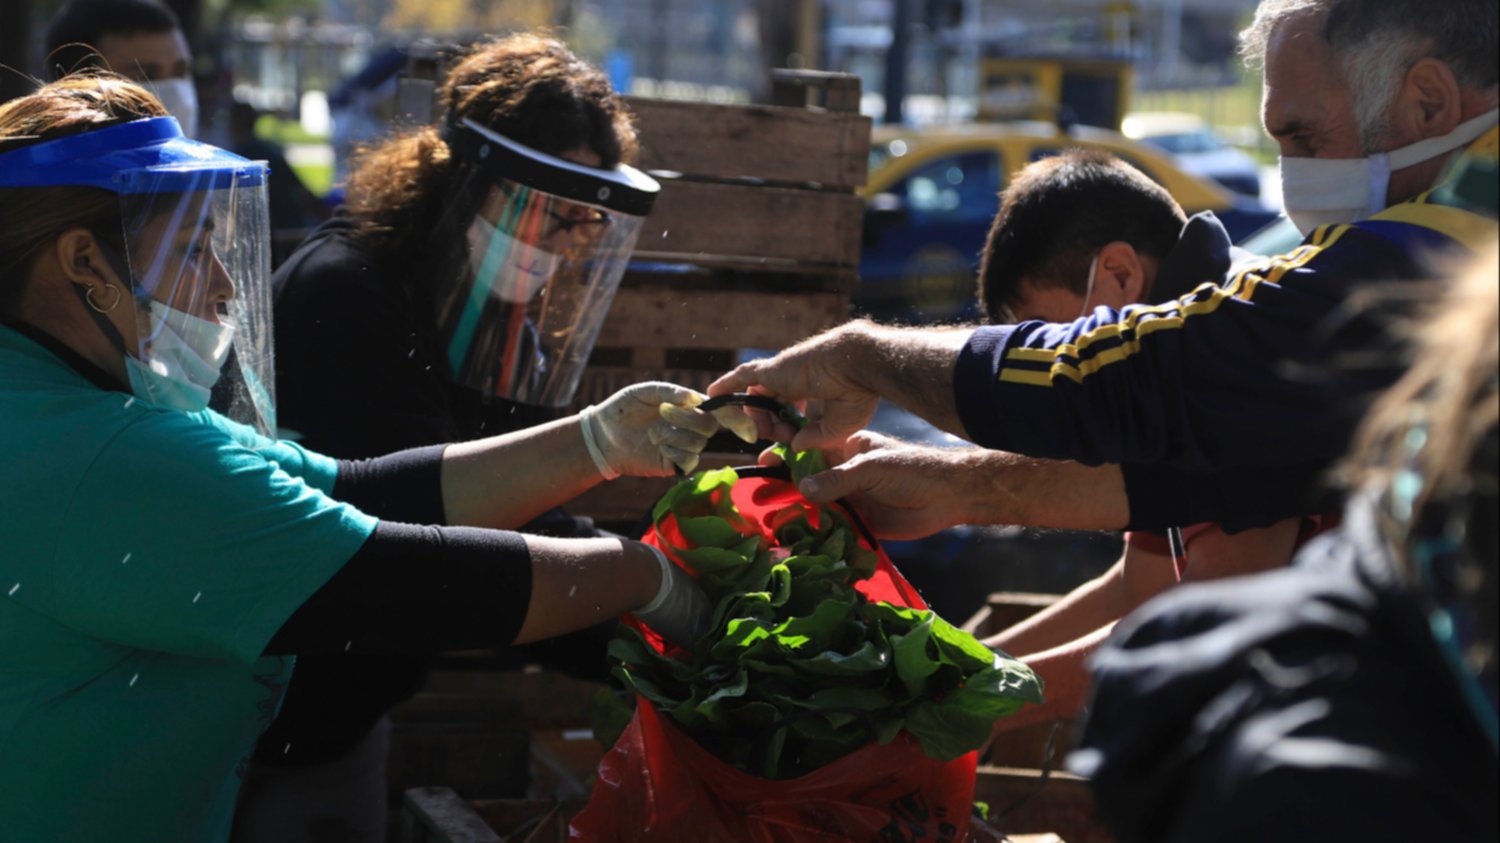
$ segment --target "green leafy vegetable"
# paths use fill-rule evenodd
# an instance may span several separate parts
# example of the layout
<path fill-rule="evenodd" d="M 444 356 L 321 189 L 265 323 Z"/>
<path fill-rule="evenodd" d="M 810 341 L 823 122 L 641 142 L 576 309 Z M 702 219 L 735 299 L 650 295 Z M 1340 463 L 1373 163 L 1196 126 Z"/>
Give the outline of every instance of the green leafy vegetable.
<path fill-rule="evenodd" d="M 933 759 L 951 760 L 977 748 L 988 738 L 995 720 L 1041 698 L 1041 682 L 1026 665 L 993 651 L 931 612 L 867 600 L 853 585 L 875 573 L 878 556 L 860 543 L 854 528 L 840 510 L 798 503 L 773 512 L 756 524 L 736 509 L 731 493 L 737 477 L 732 468 L 699 473 L 679 483 L 652 509 L 657 538 L 670 557 L 692 571 L 715 606 L 711 631 L 688 651 L 668 656 L 656 651 L 637 630 L 627 629 L 608 648 L 618 679 L 651 702 L 708 750 L 745 771 L 771 778 L 797 777 L 874 741 L 886 745 L 905 729 Z M 790 452 L 781 451 L 795 481 L 827 468 L 820 451 Z"/>

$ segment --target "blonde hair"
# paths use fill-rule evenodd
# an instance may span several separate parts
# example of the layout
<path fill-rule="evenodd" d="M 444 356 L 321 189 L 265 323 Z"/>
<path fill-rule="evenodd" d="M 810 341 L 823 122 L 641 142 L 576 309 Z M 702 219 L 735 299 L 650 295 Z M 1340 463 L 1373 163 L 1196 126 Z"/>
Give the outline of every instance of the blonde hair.
<path fill-rule="evenodd" d="M 1414 470 L 1424 483 L 1411 508 L 1417 512 L 1428 504 L 1473 491 L 1494 494 L 1494 488 L 1473 489 L 1475 484 L 1495 486 L 1493 471 L 1476 473 L 1471 468 L 1482 441 L 1500 425 L 1500 298 L 1497 294 L 1500 259 L 1493 247 L 1460 278 L 1414 331 L 1414 362 L 1407 374 L 1375 403 L 1357 435 L 1346 474 L 1358 483 L 1387 488 L 1402 471 Z"/>

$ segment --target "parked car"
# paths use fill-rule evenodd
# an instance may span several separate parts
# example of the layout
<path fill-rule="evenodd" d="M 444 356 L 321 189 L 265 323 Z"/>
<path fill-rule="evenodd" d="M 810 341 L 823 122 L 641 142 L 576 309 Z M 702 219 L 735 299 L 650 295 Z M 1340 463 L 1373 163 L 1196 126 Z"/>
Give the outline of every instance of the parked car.
<path fill-rule="evenodd" d="M 974 319 L 977 315 L 975 284 L 979 255 L 998 205 L 998 194 L 1013 173 L 1032 162 L 1074 147 L 1099 149 L 1121 157 L 1164 186 L 1189 213 L 1214 210 L 1235 239 L 1260 229 L 1277 216 L 1253 198 L 1236 195 L 1216 183 L 1185 173 L 1167 154 L 1108 130 L 1083 126 L 1062 129 L 1052 124 L 1024 122 L 924 128 L 878 127 L 872 139 L 870 174 L 863 194 L 867 202 L 860 276 L 852 301 L 858 312 L 880 319 L 917 323 Z"/>
<path fill-rule="evenodd" d="M 1285 254 L 1293 250 L 1303 241 L 1304 237 L 1287 217 L 1281 216 L 1268 225 L 1239 241 L 1237 245 L 1254 254 L 1268 256 Z"/>
<path fill-rule="evenodd" d="M 1123 134 L 1132 139 L 1155 147 L 1172 155 L 1183 170 L 1190 174 L 1213 180 L 1239 194 L 1259 197 L 1261 189 L 1259 164 L 1252 157 L 1224 140 L 1198 115 L 1180 112 L 1138 112 L 1125 117 L 1122 126 Z"/>

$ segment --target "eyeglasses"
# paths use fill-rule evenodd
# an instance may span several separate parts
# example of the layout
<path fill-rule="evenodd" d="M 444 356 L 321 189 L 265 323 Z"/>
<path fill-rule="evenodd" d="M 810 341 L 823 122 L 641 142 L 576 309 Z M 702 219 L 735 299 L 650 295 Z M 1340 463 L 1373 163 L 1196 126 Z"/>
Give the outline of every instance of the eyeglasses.
<path fill-rule="evenodd" d="M 604 230 L 611 224 L 611 217 L 601 210 L 575 204 L 574 208 L 581 212 L 576 215 L 565 215 L 557 213 L 549 208 L 545 211 L 554 222 L 557 231 L 568 233 L 572 232 L 575 228 L 582 228 L 585 233 L 591 233 Z"/>

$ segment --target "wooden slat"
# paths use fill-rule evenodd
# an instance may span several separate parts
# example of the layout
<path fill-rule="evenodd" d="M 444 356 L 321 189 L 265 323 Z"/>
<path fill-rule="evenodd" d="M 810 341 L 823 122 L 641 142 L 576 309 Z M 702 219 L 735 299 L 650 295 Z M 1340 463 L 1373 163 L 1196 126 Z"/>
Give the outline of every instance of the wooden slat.
<path fill-rule="evenodd" d="M 1041 771 L 983 765 L 979 767 L 974 799 L 988 803 L 990 809 L 991 825 L 1007 833 L 1054 833 L 1070 843 L 1114 843 L 1115 839 L 1094 815 L 1092 795 L 1087 780 L 1055 771 L 1044 782 Z"/>
<path fill-rule="evenodd" d="M 1059 599 L 1059 595 L 1030 592 L 996 592 L 989 595 L 984 605 L 961 626 L 963 630 L 981 638 L 996 634 L 1050 606 Z"/>
<path fill-rule="evenodd" d="M 409 789 L 404 794 L 402 820 L 402 843 L 501 843 L 502 839 L 469 803 L 448 787 L 434 786 Z"/>
<path fill-rule="evenodd" d="M 1003 731 L 998 734 L 985 757 L 986 763 L 1003 767 L 1040 768 L 1045 765 L 1059 766 L 1073 745 L 1076 722 L 1070 719 L 1050 722 L 1036 723 Z"/>
<path fill-rule="evenodd" d="M 649 288 L 622 288 L 616 295 L 595 347 L 618 347 L 695 349 L 782 348 L 848 319 L 847 296 L 836 293 L 773 293 L 653 287 Z"/>
<path fill-rule="evenodd" d="M 772 99 L 774 104 L 792 106 L 820 106 L 833 111 L 858 112 L 860 107 L 861 81 L 857 75 L 824 71 L 796 69 L 775 68 L 771 70 L 772 82 Z"/>
<path fill-rule="evenodd" d="M 599 366 L 587 369 L 582 378 L 572 405 L 576 410 L 591 404 L 596 404 L 623 388 L 632 384 L 650 380 L 661 380 L 701 391 L 721 373 L 694 369 L 648 369 Z"/>
<path fill-rule="evenodd" d="M 641 144 L 640 167 L 650 170 L 668 170 L 696 177 L 732 179 L 746 177 L 785 183 L 812 183 L 850 191 L 866 182 L 871 120 L 856 114 L 762 105 L 723 105 L 638 98 L 630 98 L 630 106 L 636 115 Z"/>
<path fill-rule="evenodd" d="M 863 208 L 862 200 L 853 195 L 806 190 L 665 180 L 651 213 L 644 221 L 637 246 L 641 251 L 674 253 L 690 264 L 695 253 L 738 258 L 750 265 L 796 262 L 836 267 L 852 267 L 858 264 Z"/>

